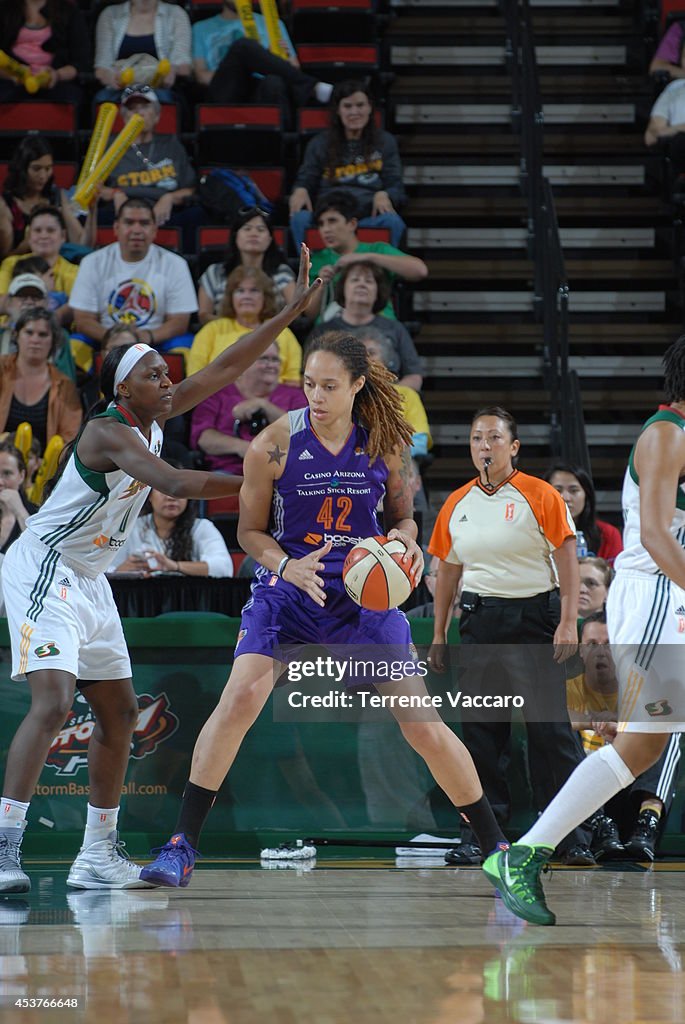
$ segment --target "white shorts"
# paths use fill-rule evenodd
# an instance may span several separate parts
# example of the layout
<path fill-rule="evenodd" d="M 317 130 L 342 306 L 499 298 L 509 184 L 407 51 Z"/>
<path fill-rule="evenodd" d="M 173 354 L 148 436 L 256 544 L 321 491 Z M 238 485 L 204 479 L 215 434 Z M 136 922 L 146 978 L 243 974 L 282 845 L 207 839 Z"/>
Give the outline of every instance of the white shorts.
<path fill-rule="evenodd" d="M 628 732 L 671 733 L 685 731 L 685 592 L 663 575 L 648 575 L 636 572 L 619 571 L 610 588 L 607 603 L 607 621 L 612 653 L 619 683 L 619 730 Z"/>
<path fill-rule="evenodd" d="M 131 664 L 120 619 L 109 584 L 104 574 L 92 578 L 65 564 L 59 555 L 27 531 L 8 550 L 2 565 L 2 584 L 12 651 L 12 680 L 24 681 L 28 673 L 46 669 L 63 670 L 83 681 L 94 681 L 130 678 Z"/>

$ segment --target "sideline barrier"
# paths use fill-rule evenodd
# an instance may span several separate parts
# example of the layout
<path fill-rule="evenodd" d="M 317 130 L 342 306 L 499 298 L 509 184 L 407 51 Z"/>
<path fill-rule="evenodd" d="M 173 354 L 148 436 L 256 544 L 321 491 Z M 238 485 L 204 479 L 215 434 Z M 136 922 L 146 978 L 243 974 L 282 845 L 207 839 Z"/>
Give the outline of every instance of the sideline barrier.
<path fill-rule="evenodd" d="M 261 847 L 291 837 L 311 835 L 404 839 L 420 832 L 455 834 L 456 813 L 434 785 L 424 765 L 403 740 L 389 713 L 387 723 L 275 722 L 271 699 L 245 740 L 202 836 L 206 853 L 228 856 L 243 852 L 253 854 Z M 132 853 L 138 857 L 165 838 L 174 826 L 182 789 L 187 778 L 195 739 L 223 690 L 241 620 L 217 614 L 179 614 L 156 618 L 123 620 L 134 666 L 134 684 L 141 708 L 124 789 L 120 827 Z M 31 825 L 25 840 L 26 854 L 70 855 L 77 848 L 84 822 L 87 793 L 86 747 L 94 724 L 87 703 L 77 695 L 70 718 L 54 742 L 31 805 Z M 28 687 L 9 680 L 10 663 L 6 620 L 0 620 L 0 759 L 3 763 L 14 734 L 29 705 Z M 532 818 L 523 767 L 525 740 L 523 726 L 515 723 L 509 778 L 515 803 L 511 833 L 524 829 Z M 669 819 L 665 848 L 683 849 L 682 782 Z M 411 629 L 421 657 L 432 637 L 433 621 L 415 618 Z"/>

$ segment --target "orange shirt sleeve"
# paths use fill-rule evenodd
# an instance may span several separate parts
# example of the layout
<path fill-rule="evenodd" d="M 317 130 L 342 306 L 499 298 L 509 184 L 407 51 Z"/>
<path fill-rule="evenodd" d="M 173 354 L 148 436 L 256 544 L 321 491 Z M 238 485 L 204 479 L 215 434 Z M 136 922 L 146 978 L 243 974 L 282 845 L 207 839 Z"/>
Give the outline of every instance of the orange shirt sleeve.
<path fill-rule="evenodd" d="M 457 561 L 452 551 L 453 538 L 450 528 L 450 522 L 454 511 L 457 505 L 471 489 L 473 481 L 451 493 L 444 503 L 437 517 L 431 538 L 428 547 L 428 552 L 445 562 L 452 552 L 452 561 Z"/>
<path fill-rule="evenodd" d="M 515 486 L 525 496 L 546 539 L 553 549 L 561 547 L 565 540 L 575 536 L 575 529 L 572 518 L 564 501 L 558 491 L 545 481 L 525 474 L 519 474 L 514 481 Z"/>

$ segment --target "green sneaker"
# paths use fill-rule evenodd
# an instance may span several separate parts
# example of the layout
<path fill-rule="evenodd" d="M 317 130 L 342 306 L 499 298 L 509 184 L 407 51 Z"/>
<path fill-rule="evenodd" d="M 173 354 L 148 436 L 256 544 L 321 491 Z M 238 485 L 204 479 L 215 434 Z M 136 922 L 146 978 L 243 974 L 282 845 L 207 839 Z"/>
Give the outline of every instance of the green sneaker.
<path fill-rule="evenodd" d="M 555 925 L 556 917 L 547 907 L 540 879 L 540 872 L 554 851 L 549 847 L 514 844 L 508 850 L 498 851 L 489 856 L 484 862 L 483 869 L 488 879 L 499 891 L 504 904 L 517 916 L 531 923 L 541 925 Z"/>

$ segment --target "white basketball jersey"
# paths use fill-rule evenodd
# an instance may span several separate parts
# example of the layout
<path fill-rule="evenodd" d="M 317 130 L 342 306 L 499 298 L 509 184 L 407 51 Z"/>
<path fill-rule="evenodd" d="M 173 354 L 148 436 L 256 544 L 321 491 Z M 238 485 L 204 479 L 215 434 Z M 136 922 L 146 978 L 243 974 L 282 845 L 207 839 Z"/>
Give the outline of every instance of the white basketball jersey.
<path fill-rule="evenodd" d="M 634 463 L 634 449 L 633 447 L 624 479 L 622 494 L 622 502 L 624 521 L 624 530 L 623 534 L 624 550 L 616 557 L 615 566 L 617 571 L 624 570 L 635 571 L 659 575 L 661 571 L 642 544 L 640 536 L 640 501 L 639 480 Z M 680 479 L 677 488 L 675 513 L 670 526 L 671 531 L 678 542 L 685 547 L 685 479 Z M 653 423 L 663 421 L 672 422 L 685 432 L 685 418 L 668 406 L 661 406 L 659 411 L 644 423 L 643 431 Z"/>
<path fill-rule="evenodd" d="M 49 547 L 60 552 L 68 563 L 91 577 L 107 571 L 117 550 L 124 544 L 151 488 L 120 470 L 104 473 L 91 470 L 84 466 L 77 455 L 77 445 L 53 491 L 39 511 L 27 519 L 27 529 Z M 149 443 L 140 430 L 131 424 L 118 408 L 111 408 L 101 415 L 129 425 L 137 438 L 155 457 L 161 454 L 163 433 L 156 421 L 152 425 Z"/>

